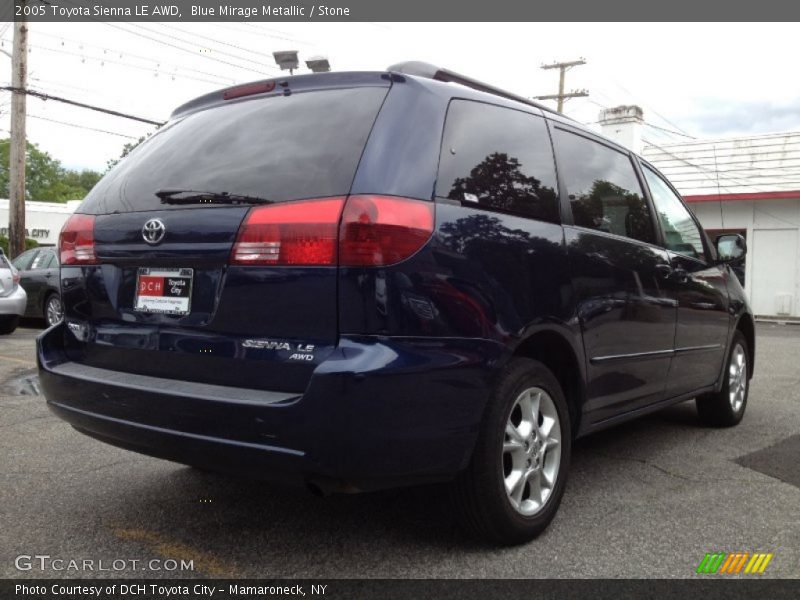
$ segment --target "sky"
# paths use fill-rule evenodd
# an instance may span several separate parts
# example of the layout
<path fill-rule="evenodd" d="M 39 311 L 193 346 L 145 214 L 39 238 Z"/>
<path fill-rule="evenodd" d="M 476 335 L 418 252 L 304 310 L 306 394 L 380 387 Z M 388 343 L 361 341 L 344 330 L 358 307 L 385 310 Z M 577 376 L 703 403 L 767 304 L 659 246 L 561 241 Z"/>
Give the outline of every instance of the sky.
<path fill-rule="evenodd" d="M 382 70 L 396 62 L 421 59 L 529 97 L 557 92 L 558 71 L 541 69 L 541 64 L 585 58 L 586 64 L 567 71 L 566 89 L 588 89 L 589 97 L 567 101 L 564 113 L 595 128 L 601 108 L 633 103 L 642 107 L 646 124 L 645 139 L 659 144 L 696 138 L 714 138 L 800 129 L 800 78 L 795 76 L 792 62 L 797 53 L 798 24 L 556 23 L 461 24 L 391 23 L 34 23 L 29 25 L 29 88 L 159 121 L 167 119 L 173 108 L 197 96 L 229 85 L 278 76 L 272 53 L 277 50 L 299 50 L 301 61 L 316 55 L 327 56 L 334 70 Z M 124 145 L 153 130 L 148 124 L 28 97 L 28 138 L 70 168 L 104 170 L 108 160 L 118 157 Z M 10 86 L 12 25 L 0 22 L 0 82 Z M 0 92 L 0 137 L 8 136 L 10 93 Z"/>

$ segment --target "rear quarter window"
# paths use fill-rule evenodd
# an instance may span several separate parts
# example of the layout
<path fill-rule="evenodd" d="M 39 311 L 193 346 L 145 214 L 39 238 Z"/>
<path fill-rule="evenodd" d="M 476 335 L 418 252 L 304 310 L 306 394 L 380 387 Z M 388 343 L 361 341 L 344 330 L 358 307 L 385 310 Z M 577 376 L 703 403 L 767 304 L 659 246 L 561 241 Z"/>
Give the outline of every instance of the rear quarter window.
<path fill-rule="evenodd" d="M 436 196 L 490 209 L 513 213 L 540 220 L 557 222 L 559 213 L 554 158 L 546 125 L 542 117 L 521 111 L 468 100 L 453 100 L 450 104 L 445 123 L 436 190 Z"/>
<path fill-rule="evenodd" d="M 11 261 L 14 266 L 19 270 L 29 270 L 31 263 L 36 256 L 40 250 L 35 249 L 24 252 Z"/>
<path fill-rule="evenodd" d="M 358 87 L 347 89 L 317 90 L 235 102 L 193 113 L 163 129 L 136 149 L 95 186 L 79 209 L 82 213 L 99 214 L 167 209 L 180 206 L 164 203 L 154 194 L 159 190 L 174 189 L 258 196 L 276 202 L 348 194 L 363 149 L 388 88 L 380 87 Z"/>

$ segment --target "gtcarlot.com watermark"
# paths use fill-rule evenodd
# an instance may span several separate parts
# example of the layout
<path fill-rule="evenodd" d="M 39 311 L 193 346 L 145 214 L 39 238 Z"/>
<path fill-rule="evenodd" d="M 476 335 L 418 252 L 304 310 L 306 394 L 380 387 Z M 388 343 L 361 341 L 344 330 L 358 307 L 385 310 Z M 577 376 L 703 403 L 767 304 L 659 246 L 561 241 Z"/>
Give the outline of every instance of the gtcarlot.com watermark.
<path fill-rule="evenodd" d="M 16 569 L 22 571 L 89 572 L 132 571 L 162 571 L 171 572 L 194 571 L 194 560 L 186 560 L 164 559 L 158 558 L 145 560 L 135 559 L 65 559 L 42 554 L 29 555 L 23 554 L 16 557 L 14 563 Z"/>

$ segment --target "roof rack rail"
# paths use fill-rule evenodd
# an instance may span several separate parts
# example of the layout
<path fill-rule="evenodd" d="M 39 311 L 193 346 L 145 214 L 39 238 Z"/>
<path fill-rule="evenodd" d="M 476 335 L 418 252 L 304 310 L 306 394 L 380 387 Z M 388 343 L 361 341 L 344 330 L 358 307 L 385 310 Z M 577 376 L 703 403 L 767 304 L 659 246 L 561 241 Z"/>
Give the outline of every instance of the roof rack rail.
<path fill-rule="evenodd" d="M 563 118 L 570 119 L 556 111 L 535 101 L 458 73 L 421 61 L 406 61 L 389 66 L 387 71 L 421 77 L 439 81 L 456 83 L 466 87 L 526 104 L 557 115 Z"/>

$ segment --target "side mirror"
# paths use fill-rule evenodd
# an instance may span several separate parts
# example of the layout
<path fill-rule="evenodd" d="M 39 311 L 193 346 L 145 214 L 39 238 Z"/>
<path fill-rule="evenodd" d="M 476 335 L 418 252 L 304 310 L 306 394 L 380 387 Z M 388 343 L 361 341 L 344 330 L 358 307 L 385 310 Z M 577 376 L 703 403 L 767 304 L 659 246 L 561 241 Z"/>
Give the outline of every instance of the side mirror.
<path fill-rule="evenodd" d="M 743 236 L 739 234 L 725 234 L 717 237 L 716 242 L 716 246 L 719 262 L 724 263 L 734 264 L 743 260 L 746 254 L 747 250 L 746 242 Z"/>

